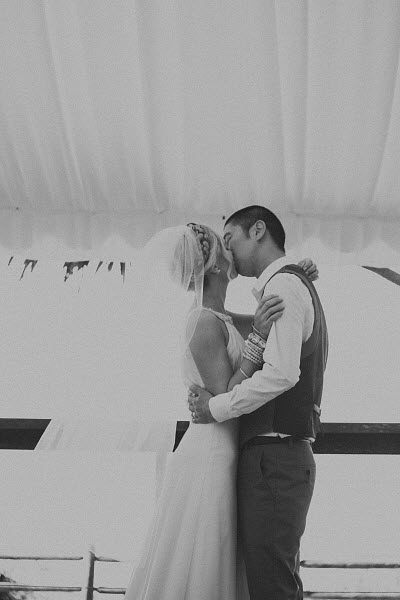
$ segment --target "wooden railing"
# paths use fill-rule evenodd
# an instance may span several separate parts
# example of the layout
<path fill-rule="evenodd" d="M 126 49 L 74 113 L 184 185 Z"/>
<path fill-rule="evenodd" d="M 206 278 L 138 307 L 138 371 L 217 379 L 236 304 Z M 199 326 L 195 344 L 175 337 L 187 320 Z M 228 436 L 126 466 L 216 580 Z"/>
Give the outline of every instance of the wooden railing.
<path fill-rule="evenodd" d="M 116 559 L 99 556 L 96 556 L 94 548 L 91 546 L 85 556 L 28 556 L 6 555 L 0 556 L 0 560 L 28 561 L 86 561 L 84 572 L 84 580 L 81 586 L 36 585 L 7 582 L 0 582 L 0 591 L 8 591 L 57 592 L 75 593 L 80 592 L 80 598 L 83 600 L 93 600 L 95 592 L 102 594 L 116 594 L 123 595 L 125 592 L 125 588 L 117 588 L 96 586 L 94 582 L 95 576 L 95 562 L 120 563 Z"/>
<path fill-rule="evenodd" d="M 400 454 L 400 423 L 336 423 L 331 422 L 322 424 L 322 430 L 313 446 L 313 451 L 317 454 L 381 454 L 396 455 Z M 0 449 L 16 449 L 33 450 L 50 422 L 50 419 L 0 419 Z M 177 421 L 175 448 L 178 445 L 189 425 L 187 421 Z"/>
<path fill-rule="evenodd" d="M 304 591 L 304 599 L 324 600 L 382 600 L 387 599 L 400 600 L 400 589 L 399 592 L 376 592 L 364 591 L 352 592 L 338 591 L 334 592 L 320 591 Z M 321 569 L 354 569 L 361 570 L 384 569 L 389 570 L 396 569 L 400 569 L 400 563 L 376 562 L 332 562 L 328 563 L 324 562 L 306 561 L 300 563 L 302 568 Z"/>
<path fill-rule="evenodd" d="M 322 423 L 320 432 L 313 446 L 313 452 L 317 454 L 381 454 L 396 455 L 400 454 L 400 423 L 332 423 Z M 176 447 L 190 424 L 185 421 L 179 421 L 177 424 Z"/>
<path fill-rule="evenodd" d="M 118 595 L 124 595 L 126 588 L 122 587 L 100 586 L 95 584 L 95 562 L 121 563 L 121 561 L 111 558 L 96 556 L 94 548 L 90 547 L 85 556 L 0 556 L 0 560 L 14 560 L 23 561 L 27 560 L 42 561 L 86 561 L 86 568 L 84 572 L 84 582 L 79 586 L 38 585 L 4 582 L 0 582 L 0 592 L 4 591 L 61 592 L 80 592 L 81 600 L 93 600 L 95 592 L 99 594 Z M 339 591 L 333 592 L 304 590 L 304 599 L 325 600 L 382 600 L 387 599 L 400 600 L 400 592 L 371 592 L 367 591 L 351 592 Z M 331 563 L 307 561 L 301 561 L 301 569 L 400 569 L 400 563 L 336 562 Z"/>

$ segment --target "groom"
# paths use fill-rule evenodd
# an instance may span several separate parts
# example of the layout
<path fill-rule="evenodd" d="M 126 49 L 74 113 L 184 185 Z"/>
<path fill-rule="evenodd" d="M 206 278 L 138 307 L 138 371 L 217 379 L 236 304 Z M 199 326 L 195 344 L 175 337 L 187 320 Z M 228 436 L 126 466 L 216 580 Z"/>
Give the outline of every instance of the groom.
<path fill-rule="evenodd" d="M 191 386 L 188 399 L 190 409 L 195 413 L 193 421 L 197 423 L 220 422 L 240 416 L 240 452 L 238 468 L 238 523 L 243 548 L 251 600 L 301 600 L 303 596 L 302 584 L 299 574 L 299 550 L 315 482 L 315 463 L 311 446 L 318 430 L 323 379 L 328 349 L 328 336 L 323 310 L 316 290 L 303 271 L 289 262 L 285 255 L 285 232 L 279 219 L 269 210 L 261 206 L 250 206 L 236 212 L 225 222 L 224 233 L 225 246 L 232 253 L 237 272 L 244 277 L 258 277 L 253 293 L 258 302 L 266 294 L 276 294 L 283 298 L 285 310 L 271 329 L 263 356 L 264 364 L 262 369 L 227 393 L 212 397 L 210 393 L 197 386 Z"/>

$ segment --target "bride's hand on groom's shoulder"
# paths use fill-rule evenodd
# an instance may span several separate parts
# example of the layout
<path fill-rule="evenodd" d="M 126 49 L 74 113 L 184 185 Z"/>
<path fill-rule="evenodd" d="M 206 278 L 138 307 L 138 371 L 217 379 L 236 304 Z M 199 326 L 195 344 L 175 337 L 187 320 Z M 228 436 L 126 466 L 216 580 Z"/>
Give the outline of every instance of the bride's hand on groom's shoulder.
<path fill-rule="evenodd" d="M 281 316 L 284 310 L 284 306 L 282 298 L 275 294 L 269 294 L 263 297 L 262 297 L 257 307 L 253 322 L 253 327 L 254 331 L 261 335 L 264 340 L 267 340 L 270 331 L 273 323 Z"/>
<path fill-rule="evenodd" d="M 193 423 L 200 424 L 204 424 L 216 422 L 209 408 L 209 401 L 212 396 L 207 390 L 195 385 L 191 385 L 188 394 L 188 407 L 191 414 L 191 419 Z"/>
<path fill-rule="evenodd" d="M 301 260 L 298 264 L 298 266 L 302 268 L 305 272 L 306 275 L 313 281 L 317 280 L 319 277 L 319 272 L 317 266 L 313 261 L 311 258 L 306 258 Z"/>

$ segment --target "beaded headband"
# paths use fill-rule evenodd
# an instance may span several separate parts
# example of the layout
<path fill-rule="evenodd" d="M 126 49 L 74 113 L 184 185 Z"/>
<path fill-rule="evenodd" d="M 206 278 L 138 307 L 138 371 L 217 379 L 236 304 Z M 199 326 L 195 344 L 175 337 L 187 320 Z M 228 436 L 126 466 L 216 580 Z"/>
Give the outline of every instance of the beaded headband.
<path fill-rule="evenodd" d="M 200 246 L 203 255 L 203 259 L 205 266 L 210 256 L 210 241 L 209 236 L 205 228 L 198 224 L 194 223 L 188 223 L 187 226 L 192 229 L 196 236 Z"/>

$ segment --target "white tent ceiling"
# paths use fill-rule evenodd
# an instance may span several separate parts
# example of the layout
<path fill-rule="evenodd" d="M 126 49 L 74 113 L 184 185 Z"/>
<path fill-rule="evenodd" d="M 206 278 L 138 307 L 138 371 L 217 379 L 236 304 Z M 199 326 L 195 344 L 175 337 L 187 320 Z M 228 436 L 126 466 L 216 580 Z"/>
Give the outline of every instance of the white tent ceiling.
<path fill-rule="evenodd" d="M 0 244 L 4 252 L 40 253 L 40 249 L 70 249 L 80 254 L 125 254 L 144 243 L 156 229 L 196 219 L 221 229 L 222 217 L 248 204 L 263 204 L 278 213 L 287 229 L 288 247 L 316 253 L 324 247 L 340 260 L 355 259 L 386 267 L 400 262 L 400 77 L 399 73 L 400 3 L 396 0 L 252 0 L 237 3 L 230 0 L 118 0 L 1 0 L 0 31 Z"/>

